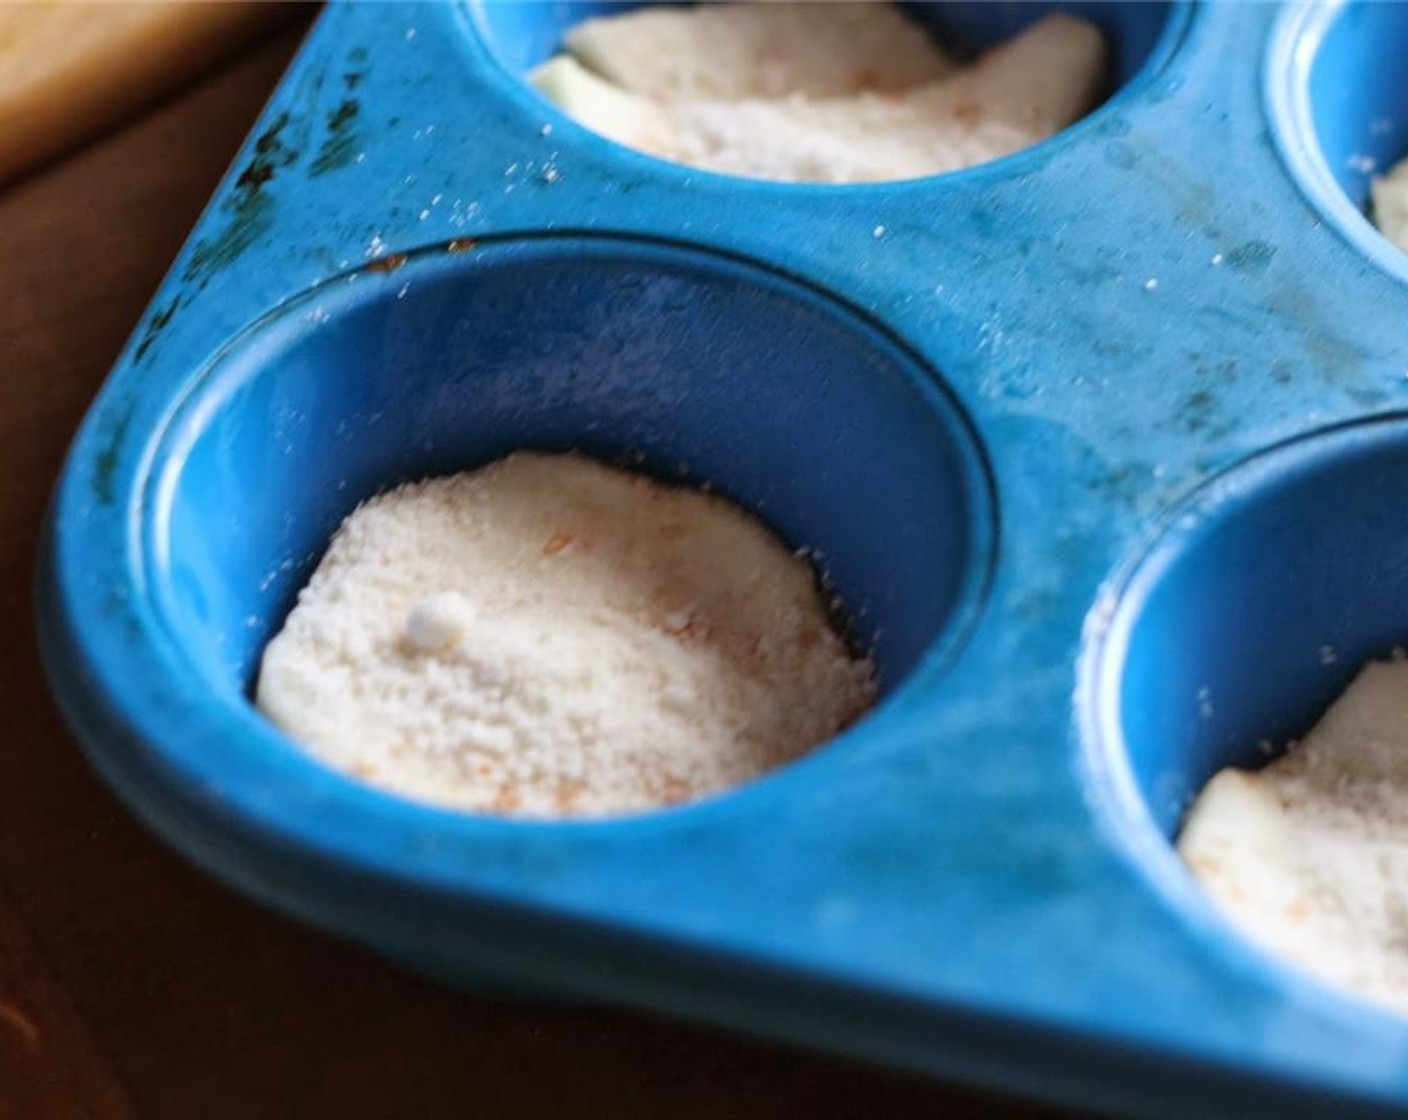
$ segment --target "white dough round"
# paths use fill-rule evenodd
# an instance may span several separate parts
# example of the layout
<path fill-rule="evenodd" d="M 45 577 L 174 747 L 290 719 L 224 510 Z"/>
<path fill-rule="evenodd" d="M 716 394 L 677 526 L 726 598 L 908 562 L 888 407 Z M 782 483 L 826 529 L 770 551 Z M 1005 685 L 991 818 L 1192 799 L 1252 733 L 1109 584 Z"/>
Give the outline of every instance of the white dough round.
<path fill-rule="evenodd" d="M 530 83 L 575 120 L 611 140 L 666 160 L 717 172 L 779 181 L 853 183 L 913 178 L 979 165 L 1029 147 L 1080 118 L 1098 101 L 1108 63 L 1107 44 L 1094 24 L 1053 12 L 958 71 L 924 32 L 889 4 L 768 3 L 649 7 L 587 21 L 567 35 L 567 50 L 531 72 Z"/>
<path fill-rule="evenodd" d="M 265 651 L 257 688 L 257 705 L 285 732 L 326 763 L 405 796 L 465 810 L 537 816 L 594 816 L 639 811 L 696 799 L 756 777 L 808 751 L 859 717 L 875 699 L 874 667 L 852 653 L 833 629 L 807 560 L 789 551 L 757 521 L 718 497 L 662 484 L 573 455 L 518 453 L 478 471 L 406 485 L 362 504 L 343 524 L 282 630 Z"/>
<path fill-rule="evenodd" d="M 1408 1014 L 1408 700 L 1408 660 L 1369 662 L 1302 742 L 1258 772 L 1223 769 L 1206 785 L 1192 808 L 1177 844 L 1180 855 L 1226 915 L 1259 944 L 1328 981 L 1401 1014 Z"/>

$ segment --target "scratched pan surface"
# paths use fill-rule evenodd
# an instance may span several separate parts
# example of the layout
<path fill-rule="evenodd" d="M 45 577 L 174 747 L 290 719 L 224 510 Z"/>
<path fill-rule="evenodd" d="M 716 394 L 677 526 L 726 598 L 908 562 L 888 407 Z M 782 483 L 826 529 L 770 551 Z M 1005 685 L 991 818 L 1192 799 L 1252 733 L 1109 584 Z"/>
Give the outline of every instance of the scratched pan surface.
<path fill-rule="evenodd" d="M 853 188 L 790 186 L 707 175 L 627 152 L 576 127 L 520 81 L 584 9 L 563 5 L 396 5 L 328 10 L 203 217 L 82 428 L 57 491 L 38 577 L 41 628 L 54 687 L 91 759 L 140 814 L 191 857 L 251 894 L 455 984 L 492 983 L 631 1003 L 1121 1114 L 1367 1115 L 1408 1106 L 1408 1025 L 1322 987 L 1250 948 L 1201 898 L 1168 846 L 1189 797 L 1212 771 L 1303 730 L 1364 659 L 1408 638 L 1408 266 L 1363 219 L 1370 170 L 1408 151 L 1408 6 L 1092 6 L 1117 54 L 1110 100 L 1078 125 L 1030 151 L 959 175 Z M 472 466 L 519 446 L 578 447 L 719 487 L 819 556 L 878 662 L 886 696 L 874 715 L 796 766 L 710 802 L 620 821 L 537 824 L 454 815 L 392 799 L 316 766 L 259 719 L 246 699 L 259 654 L 340 518 L 360 499 L 401 479 Z M 1036 18 L 1033 7 L 947 4 L 919 11 L 974 49 Z"/>

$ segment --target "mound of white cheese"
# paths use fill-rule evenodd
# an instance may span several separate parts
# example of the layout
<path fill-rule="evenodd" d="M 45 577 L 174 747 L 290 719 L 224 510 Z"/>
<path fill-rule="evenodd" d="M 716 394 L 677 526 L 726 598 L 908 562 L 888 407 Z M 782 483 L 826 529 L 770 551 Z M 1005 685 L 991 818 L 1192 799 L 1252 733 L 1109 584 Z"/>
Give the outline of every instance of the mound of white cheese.
<path fill-rule="evenodd" d="M 1182 858 L 1228 917 L 1257 943 L 1328 982 L 1402 1013 L 1408 1013 L 1408 660 L 1369 663 L 1302 742 L 1258 772 L 1224 769 L 1211 780 L 1192 807 L 1177 844 Z"/>
<path fill-rule="evenodd" d="M 408 797 L 460 809 L 537 816 L 588 816 L 639 811 L 692 800 L 747 781 L 803 754 L 851 723 L 872 704 L 876 689 L 872 664 L 852 653 L 833 627 L 809 561 L 785 547 L 756 520 L 716 495 L 665 485 L 576 456 L 518 453 L 478 471 L 406 485 L 364 503 L 345 521 L 280 632 L 264 652 L 256 693 L 258 706 L 288 735 L 326 763 Z"/>
<path fill-rule="evenodd" d="M 1400 249 L 1408 254 L 1408 158 L 1396 164 L 1386 175 L 1374 179 L 1371 184 L 1372 216 L 1376 225 L 1383 234 Z"/>
<path fill-rule="evenodd" d="M 743 4 L 647 9 L 587 21 L 567 35 L 567 52 L 548 61 L 530 76 L 536 88 L 581 124 L 619 143 L 671 161 L 720 172 L 774 180 L 849 183 L 909 178 L 973 166 L 1019 150 L 1055 133 L 1087 112 L 1098 98 L 1106 67 L 1105 43 L 1093 25 L 1058 13 L 1049 16 L 962 69 L 922 30 L 886 4 Z"/>

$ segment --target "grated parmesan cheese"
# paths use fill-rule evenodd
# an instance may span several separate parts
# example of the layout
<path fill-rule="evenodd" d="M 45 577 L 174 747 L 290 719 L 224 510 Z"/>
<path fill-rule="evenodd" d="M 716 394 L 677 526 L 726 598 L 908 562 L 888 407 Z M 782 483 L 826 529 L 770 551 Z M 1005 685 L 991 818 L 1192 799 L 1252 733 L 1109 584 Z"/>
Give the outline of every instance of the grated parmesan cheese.
<path fill-rule="evenodd" d="M 871 662 L 853 655 L 833 628 L 809 563 L 776 540 L 761 524 L 717 496 L 667 486 L 572 455 L 518 453 L 481 470 L 404 486 L 366 502 L 345 521 L 283 628 L 263 654 L 256 701 L 273 722 L 324 762 L 406 796 L 459 809 L 534 816 L 587 816 L 631 812 L 697 799 L 757 777 L 830 738 L 866 711 L 877 691 Z"/>
<path fill-rule="evenodd" d="M 1227 768 L 1213 778 L 1193 805 L 1177 845 L 1182 858 L 1228 917 L 1256 942 L 1326 981 L 1400 1013 L 1408 1013 L 1408 661 L 1399 659 L 1368 664 L 1303 741 L 1256 773 Z"/>
<path fill-rule="evenodd" d="M 585 126 L 612 140 L 667 160 L 718 172 L 783 181 L 853 183 L 911 178 L 978 165 L 1030 146 L 1078 119 L 1097 101 L 1106 67 L 1106 45 L 1094 25 L 1059 13 L 1048 15 L 970 65 L 957 70 L 925 33 L 886 4 L 710 4 L 686 9 L 647 9 L 589 21 L 567 35 L 568 54 L 551 58 L 529 77 L 538 90 Z"/>

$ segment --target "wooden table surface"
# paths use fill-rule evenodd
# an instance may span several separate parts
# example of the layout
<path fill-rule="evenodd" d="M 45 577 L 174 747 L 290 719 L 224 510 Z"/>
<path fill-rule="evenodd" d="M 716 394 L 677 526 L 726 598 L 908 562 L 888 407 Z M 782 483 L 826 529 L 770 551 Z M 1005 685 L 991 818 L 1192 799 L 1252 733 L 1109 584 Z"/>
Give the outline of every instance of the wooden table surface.
<path fill-rule="evenodd" d="M 957 1092 L 924 1081 L 653 1019 L 599 1009 L 509 1004 L 442 991 L 383 962 L 255 907 L 185 865 L 138 826 L 87 770 L 48 697 L 37 661 L 30 598 L 35 539 L 44 504 L 76 424 L 297 42 L 287 34 L 152 114 L 0 194 L 0 607 L 7 624 L 0 673 L 5 686 L 0 741 L 0 1119 L 362 1117 L 890 1117 L 916 1115 L 1011 1118 L 1052 1115 Z"/>

